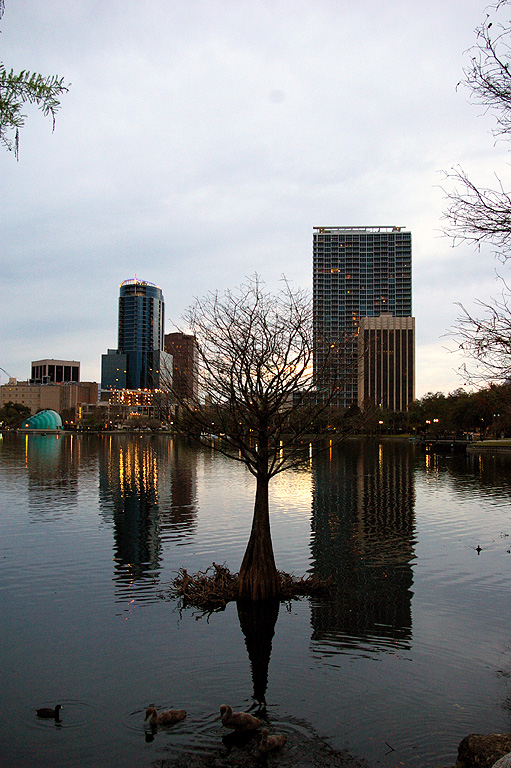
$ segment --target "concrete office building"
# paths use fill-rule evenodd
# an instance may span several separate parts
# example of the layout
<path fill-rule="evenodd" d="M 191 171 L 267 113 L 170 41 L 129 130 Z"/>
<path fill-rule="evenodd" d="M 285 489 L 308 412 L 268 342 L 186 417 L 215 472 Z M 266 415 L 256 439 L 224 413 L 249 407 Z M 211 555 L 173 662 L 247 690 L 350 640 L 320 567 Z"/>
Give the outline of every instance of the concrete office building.
<path fill-rule="evenodd" d="M 27 381 L 19 382 L 15 379 L 11 379 L 8 384 L 0 386 L 0 408 L 10 402 L 17 403 L 27 406 L 33 415 L 44 408 L 54 410 L 60 414 L 76 408 L 80 403 L 95 404 L 98 399 L 98 384 L 94 382 L 84 382 L 52 384 L 35 384 Z"/>
<path fill-rule="evenodd" d="M 80 381 L 80 363 L 77 361 L 73 361 L 49 359 L 44 359 L 31 362 L 31 375 L 30 382 L 36 384 L 76 383 Z"/>
<path fill-rule="evenodd" d="M 370 403 L 391 411 L 406 411 L 415 398 L 415 382 L 414 378 L 415 362 L 415 319 L 411 317 L 393 317 L 389 315 L 381 315 L 377 317 L 365 317 L 360 319 L 360 332 L 358 338 L 358 404 L 362 409 L 365 403 Z"/>
<path fill-rule="evenodd" d="M 167 368 L 171 371 L 171 365 L 164 351 L 164 300 L 161 288 L 151 283 L 134 278 L 123 282 L 120 286 L 118 321 L 118 346 L 116 350 L 109 349 L 107 354 L 102 356 L 102 365 L 101 388 L 106 390 L 119 389 L 159 389 L 162 378 Z"/>
<path fill-rule="evenodd" d="M 188 399 L 193 401 L 198 399 L 198 350 L 196 338 L 193 334 L 185 334 L 181 332 L 173 332 L 165 335 L 164 339 L 165 351 L 171 355 L 173 360 L 173 387 L 177 397 L 179 400 Z"/>
<path fill-rule="evenodd" d="M 392 326 L 387 319 L 361 326 L 363 318 L 412 318 L 412 248 L 411 233 L 400 227 L 376 226 L 372 227 L 314 227 L 313 242 L 314 368 L 318 388 L 327 387 L 334 379 L 341 389 L 336 404 L 344 407 L 369 401 L 393 410 L 403 410 L 414 397 L 414 324 L 410 321 L 404 330 L 399 324 Z M 376 343 L 370 355 L 360 336 L 362 326 L 368 332 L 381 328 L 381 344 Z M 387 371 L 394 371 L 396 376 L 388 386 L 388 398 L 382 399 L 383 385 L 370 366 L 378 366 Z M 407 335 L 406 368 L 396 364 L 397 336 L 406 329 Z M 388 343 L 390 332 L 392 341 Z"/>

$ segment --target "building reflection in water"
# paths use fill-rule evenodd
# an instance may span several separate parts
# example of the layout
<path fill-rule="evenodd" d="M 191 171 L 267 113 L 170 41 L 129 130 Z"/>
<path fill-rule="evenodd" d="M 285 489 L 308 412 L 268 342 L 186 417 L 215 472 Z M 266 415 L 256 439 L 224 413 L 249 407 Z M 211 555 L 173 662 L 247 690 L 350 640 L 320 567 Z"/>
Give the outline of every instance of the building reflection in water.
<path fill-rule="evenodd" d="M 114 546 L 115 580 L 120 588 L 120 599 L 128 599 L 131 595 L 131 588 L 134 583 L 156 578 L 161 570 L 163 542 L 166 538 L 185 539 L 193 535 L 196 525 L 196 465 L 192 453 L 178 447 L 173 440 L 165 437 L 131 435 L 109 435 L 104 437 L 99 459 L 100 505 L 104 518 L 112 519 L 114 531 Z M 138 590 L 138 598 L 142 600 L 143 594 Z"/>
<path fill-rule="evenodd" d="M 160 518 L 163 535 L 167 538 L 184 543 L 192 537 L 196 530 L 198 509 L 197 504 L 197 469 L 198 453 L 196 447 L 191 446 L 183 440 L 168 439 L 160 444 L 158 450 L 159 457 L 164 451 L 167 463 L 165 473 L 159 472 L 160 488 Z"/>
<path fill-rule="evenodd" d="M 74 436 L 55 434 L 25 434 L 23 438 L 23 448 L 28 475 L 28 500 L 30 511 L 40 513 L 46 517 L 58 517 L 62 510 L 68 510 L 70 506 L 76 505 L 78 494 L 78 479 L 80 459 L 80 448 L 79 443 Z"/>
<path fill-rule="evenodd" d="M 312 602 L 313 642 L 337 646 L 347 653 L 352 649 L 370 645 L 373 651 L 395 648 L 396 643 L 403 648 L 409 647 L 412 626 L 411 609 L 415 526 L 414 509 L 414 454 L 409 445 L 396 442 L 350 441 L 330 451 L 316 456 L 313 463 L 312 553 L 314 572 L 320 576 L 333 578 L 334 588 L 331 599 Z"/>

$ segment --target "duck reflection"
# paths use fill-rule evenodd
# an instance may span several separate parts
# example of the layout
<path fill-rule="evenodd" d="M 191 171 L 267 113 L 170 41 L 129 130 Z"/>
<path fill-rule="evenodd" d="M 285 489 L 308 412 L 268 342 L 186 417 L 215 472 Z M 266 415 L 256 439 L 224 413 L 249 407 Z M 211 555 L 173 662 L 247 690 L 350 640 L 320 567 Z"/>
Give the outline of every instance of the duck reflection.
<path fill-rule="evenodd" d="M 347 648 L 369 643 L 379 650 L 397 643 L 408 648 L 412 628 L 411 605 L 413 579 L 412 562 L 414 554 L 414 456 L 408 444 L 360 442 L 341 446 L 330 454 L 325 453 L 314 458 L 313 473 L 312 553 L 315 573 L 323 577 L 333 576 L 334 590 L 332 599 L 312 601 L 313 640 L 330 643 Z"/>

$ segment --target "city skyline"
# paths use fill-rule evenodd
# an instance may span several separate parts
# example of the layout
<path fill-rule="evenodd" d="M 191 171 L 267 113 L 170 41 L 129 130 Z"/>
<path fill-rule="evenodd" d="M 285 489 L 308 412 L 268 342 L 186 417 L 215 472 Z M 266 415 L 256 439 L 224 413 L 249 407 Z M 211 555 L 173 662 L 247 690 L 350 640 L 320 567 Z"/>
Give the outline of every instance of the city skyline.
<path fill-rule="evenodd" d="M 457 301 L 471 309 L 500 292 L 496 271 L 506 272 L 486 247 L 479 251 L 464 243 L 457 248 L 441 232 L 445 206 L 443 173 L 459 163 L 480 186 L 494 186 L 496 173 L 506 188 L 509 169 L 506 143 L 493 140 L 494 118 L 470 102 L 470 93 L 460 83 L 487 6 L 478 0 L 445 0 L 441 5 L 397 0 L 390 4 L 297 0 L 290 15 L 287 1 L 242 3 L 232 0 L 164 3 L 149 0 L 142 12 L 136 4 L 49 0 L 44 5 L 8 2 L 0 24 L 5 67 L 62 76 L 71 89 L 63 95 L 53 134 L 50 122 L 28 105 L 26 126 L 20 130 L 20 162 L 9 151 L 0 153 L 2 180 L 0 231 L 2 277 L 0 384 L 10 375 L 26 379 L 29 362 L 42 356 L 81 360 L 83 379 L 100 381 L 101 354 L 115 343 L 112 334 L 118 312 L 114 287 L 129 275 L 145 274 L 163 287 L 166 300 L 165 331 L 188 330 L 180 320 L 197 295 L 235 287 L 256 271 L 273 291 L 284 274 L 293 286 L 311 289 L 311 228 L 322 224 L 357 225 L 366 222 L 398 222 L 414 233 L 414 315 L 416 319 L 416 396 L 432 391 L 452 391 L 464 383 L 456 371 L 463 361 L 447 333 L 460 313 Z"/>

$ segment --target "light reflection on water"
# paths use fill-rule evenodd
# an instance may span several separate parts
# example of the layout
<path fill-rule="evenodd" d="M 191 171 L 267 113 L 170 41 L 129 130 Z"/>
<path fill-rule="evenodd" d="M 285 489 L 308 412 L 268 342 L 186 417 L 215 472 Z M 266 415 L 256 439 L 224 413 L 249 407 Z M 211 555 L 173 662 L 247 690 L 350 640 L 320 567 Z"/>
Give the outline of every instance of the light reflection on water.
<path fill-rule="evenodd" d="M 215 560 L 237 571 L 249 533 L 254 493 L 254 479 L 243 467 L 211 452 L 166 437 L 121 435 L 5 436 L 0 445 L 1 542 L 0 575 L 1 642 L 5 682 L 0 695 L 13 714 L 0 725 L 4 767 L 22 764 L 103 766 L 106 749 L 110 766 L 150 765 L 170 748 L 206 752 L 222 741 L 218 707 L 224 700 L 242 708 L 265 696 L 271 720 L 290 733 L 311 726 L 337 748 L 346 748 L 374 764 L 418 766 L 454 762 L 457 744 L 469 732 L 510 731 L 511 620 L 509 613 L 511 551 L 511 462 L 505 458 L 422 455 L 412 444 L 354 441 L 318 456 L 304 468 L 276 477 L 271 488 L 272 530 L 278 567 L 299 574 L 309 571 L 334 578 L 331 596 L 252 611 L 230 604 L 224 612 L 203 620 L 161 598 L 178 567 L 202 571 Z M 147 743 L 142 721 L 145 706 L 186 706 L 190 715 L 181 725 Z M 57 702 L 64 703 L 62 727 L 39 722 L 32 717 L 34 707 Z"/>

